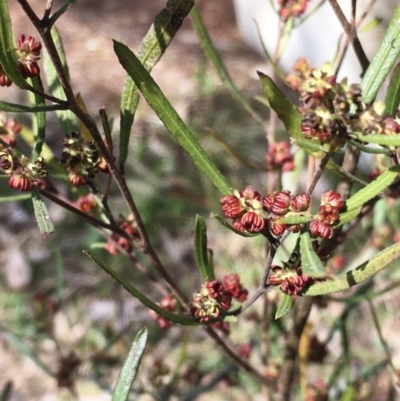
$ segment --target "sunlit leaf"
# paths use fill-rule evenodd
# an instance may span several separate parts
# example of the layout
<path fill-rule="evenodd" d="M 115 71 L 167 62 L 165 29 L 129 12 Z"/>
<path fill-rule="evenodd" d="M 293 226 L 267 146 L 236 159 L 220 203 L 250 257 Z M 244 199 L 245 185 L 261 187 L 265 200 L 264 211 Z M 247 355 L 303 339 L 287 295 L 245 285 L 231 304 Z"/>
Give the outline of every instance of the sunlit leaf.
<path fill-rule="evenodd" d="M 309 231 L 307 229 L 303 229 L 300 238 L 300 245 L 301 265 L 302 271 L 306 276 L 313 277 L 326 277 L 327 273 L 324 266 L 319 257 L 316 253 L 313 247 Z"/>
<path fill-rule="evenodd" d="M 134 54 L 129 48 L 121 43 L 114 41 L 114 49 L 118 57 L 121 64 L 135 82 L 138 88 L 165 126 L 183 148 L 189 155 L 197 166 L 223 194 L 230 193 L 230 187 L 224 177 L 217 168 L 186 126 L 175 110 L 168 101 L 158 86 L 145 68 Z"/>
<path fill-rule="evenodd" d="M 360 190 L 354 195 L 346 201 L 347 210 L 355 209 L 363 205 L 367 202 L 372 199 L 385 189 L 392 184 L 395 179 L 400 171 L 400 166 L 395 166 L 390 168 L 369 184 Z"/>
<path fill-rule="evenodd" d="M 148 334 L 146 327 L 140 331 L 137 335 L 135 340 L 133 343 L 127 358 L 122 369 L 120 373 L 115 387 L 113 392 L 112 401 L 127 401 L 133 383 L 136 377 L 144 351 L 146 345 Z"/>
<path fill-rule="evenodd" d="M 157 16 L 154 23 L 149 30 L 142 42 L 137 54 L 139 59 L 146 70 L 150 72 L 159 61 L 179 29 L 184 19 L 188 15 L 194 4 L 194 0 L 168 0 L 166 7 Z M 125 164 L 128 154 L 128 149 L 131 130 L 135 114 L 139 99 L 139 92 L 133 79 L 128 75 L 125 81 L 121 98 L 120 115 L 120 149 L 119 164 L 121 167 Z"/>
<path fill-rule="evenodd" d="M 303 138 L 301 131 L 301 126 L 302 116 L 300 112 L 280 90 L 272 80 L 270 77 L 258 71 L 258 74 L 264 91 L 268 99 L 268 101 L 271 107 L 277 114 L 280 119 L 291 136 L 295 138 Z"/>
<path fill-rule="evenodd" d="M 54 226 L 47 208 L 36 187 L 34 187 L 31 192 L 34 211 L 35 215 L 41 234 L 46 237 L 54 231 Z"/>
<path fill-rule="evenodd" d="M 378 50 L 372 60 L 361 82 L 362 92 L 362 98 L 365 103 L 371 103 L 374 99 L 393 66 L 400 53 L 400 26 L 399 22 L 400 18 L 400 5 L 398 5 Z"/>
<path fill-rule="evenodd" d="M 287 294 L 283 294 L 283 296 L 278 306 L 278 308 L 276 312 L 275 317 L 276 320 L 286 315 L 292 308 L 294 303 L 292 298 L 293 297 Z"/>
<path fill-rule="evenodd" d="M 199 268 L 203 280 L 214 280 L 214 272 L 209 262 L 208 252 L 207 245 L 207 232 L 206 225 L 204 220 L 201 216 L 197 215 L 196 217 L 194 245 L 196 262 Z"/>

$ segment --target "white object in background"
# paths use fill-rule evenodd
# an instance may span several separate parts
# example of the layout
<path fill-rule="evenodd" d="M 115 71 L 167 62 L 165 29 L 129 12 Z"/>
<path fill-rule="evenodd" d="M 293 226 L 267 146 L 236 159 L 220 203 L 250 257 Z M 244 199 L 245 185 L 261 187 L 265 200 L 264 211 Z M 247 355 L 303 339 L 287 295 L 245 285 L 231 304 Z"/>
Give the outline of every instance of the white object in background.
<path fill-rule="evenodd" d="M 295 62 L 301 57 L 305 57 L 313 67 L 320 68 L 325 61 L 333 61 L 340 36 L 343 35 L 343 29 L 329 3 L 325 1 L 323 5 L 303 22 L 293 31 L 278 65 L 287 73 L 290 72 Z M 279 33 L 280 18 L 271 5 L 272 1 L 277 8 L 277 1 L 269 0 L 234 0 L 234 4 L 237 24 L 242 36 L 247 44 L 263 55 L 263 51 L 256 26 L 258 24 L 263 42 L 270 55 L 274 54 Z M 397 4 L 399 0 L 379 0 L 372 9 L 364 25 L 374 17 L 379 17 L 383 19 L 382 23 L 368 32 L 358 34 L 369 59 L 373 56 L 378 47 Z M 349 77 L 349 83 L 356 83 L 360 81 L 361 68 L 353 49 L 350 45 L 343 62 L 338 78 Z M 337 0 L 349 21 L 351 11 L 351 0 Z M 369 1 L 359 0 L 357 4 L 357 16 L 361 15 Z M 308 5 L 307 11 L 303 16 L 310 12 L 319 4 L 321 0 L 311 0 Z"/>

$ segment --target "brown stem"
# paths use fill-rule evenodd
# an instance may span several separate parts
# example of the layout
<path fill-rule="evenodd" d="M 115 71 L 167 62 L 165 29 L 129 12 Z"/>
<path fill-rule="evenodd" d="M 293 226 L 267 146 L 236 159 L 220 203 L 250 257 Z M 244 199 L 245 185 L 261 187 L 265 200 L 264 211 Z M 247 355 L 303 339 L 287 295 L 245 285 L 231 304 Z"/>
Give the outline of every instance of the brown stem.
<path fill-rule="evenodd" d="M 338 59 L 337 65 L 335 69 L 335 76 L 337 76 L 344 58 L 351 40 L 346 35 L 346 39 Z M 356 23 L 351 22 L 353 26 L 358 27 L 360 26 L 367 16 L 376 2 L 378 0 L 371 0 L 367 7 L 364 10 L 362 14 Z M 354 12 L 354 17 L 351 18 L 355 18 L 355 9 L 352 8 L 352 16 Z"/>
<path fill-rule="evenodd" d="M 51 13 L 52 8 L 53 0 L 47 0 L 47 2 L 46 6 L 42 20 L 42 21 L 46 21 L 48 20 Z"/>
<path fill-rule="evenodd" d="M 246 361 L 241 358 L 216 332 L 215 330 L 208 326 L 206 329 L 207 332 L 224 350 L 236 363 L 248 373 L 262 383 L 271 386 L 273 382 L 262 374 Z"/>
<path fill-rule="evenodd" d="M 293 309 L 293 324 L 286 341 L 284 349 L 284 360 L 278 378 L 278 401 L 290 401 L 291 395 L 291 390 L 295 375 L 297 364 L 296 360 L 297 358 L 300 339 L 304 328 L 309 316 L 312 304 L 312 297 L 298 298 Z"/>
<path fill-rule="evenodd" d="M 323 157 L 314 174 L 310 184 L 307 190 L 307 193 L 311 196 L 315 188 L 315 187 L 319 180 L 325 168 L 331 157 L 331 152 L 327 152 L 329 153 L 325 153 Z"/>
<path fill-rule="evenodd" d="M 77 215 L 96 227 L 105 229 L 110 230 L 126 238 L 130 238 L 127 233 L 116 225 L 109 224 L 90 215 L 81 211 L 81 210 L 77 208 L 67 201 L 62 199 L 56 195 L 44 189 L 38 188 L 39 192 L 45 197 L 67 210 Z"/>
<path fill-rule="evenodd" d="M 347 36 L 351 42 L 357 57 L 362 68 L 362 76 L 367 69 L 369 65 L 369 61 L 364 51 L 360 41 L 358 37 L 354 26 L 353 26 L 347 21 L 346 17 L 343 12 L 336 0 L 328 0 L 335 13 L 341 24 Z"/>

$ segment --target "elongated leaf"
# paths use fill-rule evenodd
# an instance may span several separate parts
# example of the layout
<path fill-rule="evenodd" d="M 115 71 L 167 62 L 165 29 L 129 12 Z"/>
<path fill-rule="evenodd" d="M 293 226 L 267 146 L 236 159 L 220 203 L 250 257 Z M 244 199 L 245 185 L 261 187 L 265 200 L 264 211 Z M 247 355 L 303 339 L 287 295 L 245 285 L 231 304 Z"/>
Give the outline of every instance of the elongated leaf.
<path fill-rule="evenodd" d="M 286 224 L 303 224 L 308 222 L 312 220 L 312 216 L 302 215 L 292 215 L 294 216 L 289 216 L 281 218 L 276 221 L 277 223 Z"/>
<path fill-rule="evenodd" d="M 357 139 L 364 142 L 376 144 L 384 146 L 387 146 L 400 147 L 400 134 L 392 135 L 385 135 L 373 134 L 363 135 L 359 134 L 361 135 L 355 135 Z"/>
<path fill-rule="evenodd" d="M 217 220 L 219 223 L 233 232 L 241 236 L 249 238 L 252 237 L 257 236 L 262 234 L 256 233 L 251 233 L 240 231 L 236 229 L 228 223 L 226 221 L 223 217 L 217 214 L 212 213 L 210 217 L 213 218 L 217 219 Z"/>
<path fill-rule="evenodd" d="M 303 228 L 300 238 L 300 248 L 301 260 L 302 272 L 306 275 L 310 277 L 326 277 L 327 273 L 323 264 L 313 248 L 311 239 L 309 231 Z"/>
<path fill-rule="evenodd" d="M 55 97 L 62 100 L 66 100 L 66 96 L 57 76 L 57 74 L 53 64 L 45 48 L 43 51 L 44 69 L 50 93 Z M 70 110 L 58 110 L 56 113 L 60 123 L 61 129 L 64 134 L 68 134 L 72 132 L 78 132 L 78 125 L 76 117 Z M 61 38 L 57 29 L 53 26 L 51 33 L 63 66 L 65 72 L 68 78 L 69 74 L 64 50 Z"/>
<path fill-rule="evenodd" d="M 44 363 L 38 356 L 34 349 L 28 346 L 22 339 L 11 332 L 1 328 L 2 337 L 6 340 L 8 344 L 21 354 L 29 358 L 49 376 L 54 378 L 55 375 L 47 364 Z"/>
<path fill-rule="evenodd" d="M 126 290 L 133 296 L 139 300 L 143 304 L 153 310 L 158 314 L 163 317 L 173 322 L 178 323 L 184 325 L 197 325 L 200 323 L 191 317 L 179 316 L 165 310 L 145 296 L 143 293 L 138 290 L 124 279 L 112 268 L 107 265 L 101 260 L 93 255 L 87 251 L 82 252 L 87 255 L 91 259 L 108 274 L 116 280 Z"/>
<path fill-rule="evenodd" d="M 147 71 L 151 71 L 158 62 L 171 42 L 176 33 L 180 28 L 184 18 L 187 16 L 194 4 L 194 0 L 168 0 L 165 8 L 157 16 L 153 24 L 143 40 L 138 52 L 138 57 Z M 120 149 L 119 164 L 122 168 L 125 163 L 128 155 L 128 149 L 131 129 L 139 99 L 139 92 L 133 79 L 128 75 L 125 81 L 121 99 L 120 114 Z"/>
<path fill-rule="evenodd" d="M 301 133 L 301 125 L 302 117 L 300 112 L 280 90 L 275 84 L 270 77 L 258 71 L 258 73 L 264 91 L 268 99 L 268 101 L 271 107 L 277 114 L 285 126 L 286 129 L 292 137 L 302 139 L 303 137 Z"/>
<path fill-rule="evenodd" d="M 31 107 L 33 106 L 27 106 L 11 103 L 0 101 L 0 110 L 8 112 L 20 113 L 24 112 L 25 113 L 34 113 L 42 111 L 53 111 L 65 109 L 65 107 L 59 105 L 41 106 L 37 106 Z"/>
<path fill-rule="evenodd" d="M 355 209 L 363 205 L 367 202 L 372 199 L 394 182 L 397 176 L 400 171 L 400 166 L 395 166 L 390 168 L 369 184 L 359 191 L 354 195 L 346 201 L 347 210 Z"/>
<path fill-rule="evenodd" d="M 9 202 L 14 202 L 31 198 L 31 194 L 29 193 L 24 194 L 11 196 L 1 196 L 0 199 L 0 203 Z"/>
<path fill-rule="evenodd" d="M 310 287 L 306 289 L 302 295 L 311 296 L 322 295 L 334 292 L 345 290 L 370 278 L 385 268 L 394 261 L 400 258 L 400 243 L 395 243 L 377 254 L 368 261 L 343 275 L 338 276 L 333 280 L 329 280 L 311 285 Z"/>
<path fill-rule="evenodd" d="M 400 53 L 400 26 L 399 22 L 400 18 L 400 5 L 398 5 L 384 37 L 378 50 L 372 60 L 361 82 L 362 92 L 362 98 L 365 103 L 371 103 L 388 75 Z"/>
<path fill-rule="evenodd" d="M 195 5 L 190 14 L 190 18 L 194 28 L 200 41 L 200 43 L 208 59 L 211 63 L 216 71 L 220 79 L 235 100 L 258 122 L 264 126 L 265 122 L 253 109 L 245 97 L 240 92 L 234 84 L 222 60 L 214 46 L 209 36 L 206 28 Z"/>
<path fill-rule="evenodd" d="M 288 313 L 292 308 L 294 303 L 292 298 L 293 297 L 287 294 L 283 294 L 283 296 L 279 304 L 278 308 L 276 312 L 275 317 L 276 320 L 282 317 Z"/>
<path fill-rule="evenodd" d="M 158 86 L 136 56 L 126 46 L 121 43 L 114 41 L 114 49 L 118 57 L 121 64 L 135 82 L 138 88 L 165 126 L 189 155 L 197 166 L 224 195 L 230 193 L 230 187 L 223 176 L 202 148 L 174 109 L 165 97 Z"/>
<path fill-rule="evenodd" d="M 13 50 L 16 46 L 15 45 L 11 22 L 7 0 L 0 0 L 0 63 L 7 76 L 18 86 L 23 89 L 29 88 L 29 86 L 20 73 L 18 67 L 18 63 L 16 55 Z"/>
<path fill-rule="evenodd" d="M 354 183 L 358 183 L 360 185 L 364 187 L 368 185 L 367 183 L 355 176 L 351 174 L 331 158 L 328 162 L 326 166 L 326 168 L 342 177 L 343 177 L 350 181 Z"/>
<path fill-rule="evenodd" d="M 348 142 L 348 143 L 366 153 L 377 154 L 387 154 L 390 152 L 389 149 L 384 148 L 374 147 L 363 145 L 360 143 L 352 139 L 351 138 Z"/>
<path fill-rule="evenodd" d="M 79 130 L 83 139 L 86 141 L 91 141 L 94 139 L 93 138 L 90 132 L 86 126 L 84 125 L 82 121 L 79 121 Z M 79 106 L 82 110 L 84 112 L 87 114 L 87 110 L 86 105 L 80 93 L 76 94 L 76 99 Z"/>
<path fill-rule="evenodd" d="M 51 23 L 54 24 L 58 18 L 60 18 L 73 4 L 77 0 L 68 0 L 51 16 Z"/>
<path fill-rule="evenodd" d="M 39 191 L 34 187 L 31 192 L 34 211 L 35 215 L 41 234 L 45 237 L 54 231 L 54 226 L 46 206 L 43 200 L 40 195 Z"/>
<path fill-rule="evenodd" d="M 334 226 L 335 228 L 340 226 L 348 222 L 349 222 L 358 216 L 359 212 L 360 214 L 361 207 L 357 207 L 357 208 L 349 210 L 348 212 L 343 213 L 339 215 L 339 222 Z"/>
<path fill-rule="evenodd" d="M 43 145 L 45 141 L 46 123 L 46 115 L 45 111 L 38 111 L 32 115 L 32 129 L 34 133 L 34 143 L 32 155 L 32 160 L 36 160 L 41 154 Z M 39 75 L 31 79 L 32 85 L 35 89 L 43 93 L 44 91 L 43 85 Z M 34 99 L 32 103 L 36 106 L 41 107 L 45 107 L 45 102 L 44 98 L 36 94 L 29 95 Z"/>
<path fill-rule="evenodd" d="M 397 64 L 392 73 L 391 79 L 387 89 L 385 100 L 385 113 L 390 115 L 395 117 L 395 115 L 400 103 L 400 64 Z"/>
<path fill-rule="evenodd" d="M 135 341 L 133 343 L 127 358 L 121 371 L 117 382 L 113 392 L 112 401 L 127 401 L 133 383 L 136 377 L 144 351 L 146 345 L 148 334 L 146 327 L 140 331 L 136 337 Z"/>
<path fill-rule="evenodd" d="M 207 245 L 207 236 L 206 225 L 204 220 L 201 216 L 197 215 L 196 217 L 194 245 L 196 262 L 199 268 L 203 280 L 214 280 L 215 278 L 213 269 L 209 262 L 208 252 Z"/>

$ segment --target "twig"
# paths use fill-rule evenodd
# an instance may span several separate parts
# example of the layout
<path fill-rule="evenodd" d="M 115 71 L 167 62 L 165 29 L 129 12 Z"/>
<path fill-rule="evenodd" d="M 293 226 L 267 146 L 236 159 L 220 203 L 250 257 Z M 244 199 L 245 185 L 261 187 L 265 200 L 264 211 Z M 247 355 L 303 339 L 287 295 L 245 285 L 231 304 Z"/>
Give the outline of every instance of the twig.
<path fill-rule="evenodd" d="M 381 343 L 390 366 L 395 377 L 397 377 L 398 373 L 396 368 L 393 363 L 389 347 L 383 336 L 378 317 L 372 302 L 369 296 L 366 297 L 369 306 L 372 317 L 379 339 Z"/>
<path fill-rule="evenodd" d="M 369 65 L 369 61 L 358 38 L 355 28 L 348 22 L 342 10 L 336 0 L 328 0 L 335 13 L 341 24 L 347 36 L 351 42 L 357 57 L 362 68 L 362 76 L 367 69 Z"/>
<path fill-rule="evenodd" d="M 118 234 L 128 239 L 130 238 L 128 234 L 118 226 L 104 222 L 88 214 L 83 212 L 79 209 L 74 206 L 70 203 L 64 200 L 52 193 L 44 189 L 38 188 L 39 192 L 45 197 L 67 210 L 84 219 L 92 225 L 99 228 L 103 228 L 109 230 Z"/>
<path fill-rule="evenodd" d="M 293 309 L 293 326 L 287 338 L 284 350 L 284 360 L 278 378 L 278 401 L 290 401 L 291 395 L 291 389 L 293 382 L 296 369 L 296 360 L 298 353 L 299 344 L 302 333 L 309 316 L 312 304 L 312 297 L 304 297 L 297 300 Z"/>

